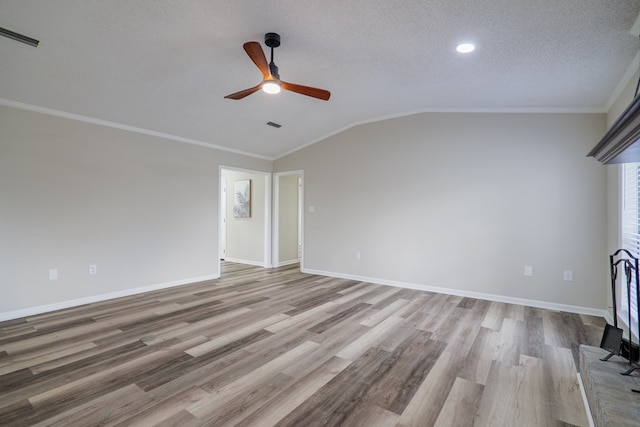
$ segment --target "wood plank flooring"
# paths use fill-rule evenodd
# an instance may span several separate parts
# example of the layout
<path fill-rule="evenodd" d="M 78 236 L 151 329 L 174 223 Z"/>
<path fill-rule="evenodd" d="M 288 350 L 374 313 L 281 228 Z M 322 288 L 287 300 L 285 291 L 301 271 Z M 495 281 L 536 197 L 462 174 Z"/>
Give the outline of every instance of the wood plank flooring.
<path fill-rule="evenodd" d="M 299 273 L 297 265 L 272 270 L 224 262 L 222 279 L 113 300 L 0 323 L 0 425 L 129 426 L 500 426 L 588 426 L 576 376 L 579 344 L 598 345 L 605 322 L 600 318 Z"/>

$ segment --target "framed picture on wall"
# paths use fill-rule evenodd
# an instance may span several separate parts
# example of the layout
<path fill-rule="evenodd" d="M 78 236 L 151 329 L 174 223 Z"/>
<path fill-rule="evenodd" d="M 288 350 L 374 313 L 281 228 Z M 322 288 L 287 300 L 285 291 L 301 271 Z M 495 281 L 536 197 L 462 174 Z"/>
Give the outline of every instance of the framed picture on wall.
<path fill-rule="evenodd" d="M 234 200 L 233 209 L 234 217 L 239 218 L 249 218 L 251 215 L 251 180 L 247 179 L 247 180 L 234 181 Z"/>

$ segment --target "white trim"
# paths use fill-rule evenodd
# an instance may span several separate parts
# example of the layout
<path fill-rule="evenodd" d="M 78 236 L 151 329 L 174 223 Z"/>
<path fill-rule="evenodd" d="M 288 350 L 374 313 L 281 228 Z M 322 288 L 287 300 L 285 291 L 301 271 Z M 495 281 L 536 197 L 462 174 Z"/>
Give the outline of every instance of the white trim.
<path fill-rule="evenodd" d="M 218 195 L 219 204 L 218 225 L 218 266 L 221 260 L 226 259 L 227 239 L 226 241 L 227 225 L 227 214 L 226 210 L 227 204 L 226 196 L 227 198 L 226 189 L 227 184 L 226 180 L 219 176 Z"/>
<path fill-rule="evenodd" d="M 516 114 L 529 113 L 559 113 L 563 114 L 590 113 L 606 113 L 608 109 L 601 107 L 576 107 L 572 108 L 566 107 L 549 108 L 537 107 L 524 107 L 522 108 L 426 108 L 413 110 L 366 119 L 350 123 L 344 126 L 278 156 L 273 160 L 277 160 L 308 147 L 316 143 L 348 130 L 356 126 L 419 114 L 426 113 L 512 113 Z"/>
<path fill-rule="evenodd" d="M 219 165 L 219 171 L 223 170 L 232 171 L 247 172 L 245 173 L 255 174 L 270 175 L 273 173 L 269 171 L 267 171 L 237 167 L 224 165 L 220 164 L 222 165 Z"/>
<path fill-rule="evenodd" d="M 305 273 L 347 279 L 390 286 L 444 294 L 466 297 L 499 302 L 527 306 L 559 311 L 569 312 L 579 314 L 584 314 L 602 317 L 606 317 L 606 310 L 586 307 L 563 304 L 513 297 L 447 288 L 404 282 L 376 278 L 347 274 L 330 272 L 311 269 L 301 268 L 302 273 Z"/>
<path fill-rule="evenodd" d="M 271 161 L 279 159 L 354 127 L 365 124 L 423 113 L 606 113 L 610 107 L 608 102 L 608 108 L 576 107 L 558 107 L 554 108 L 534 107 L 512 108 L 426 108 L 414 110 L 357 121 L 349 124 L 275 157 L 264 156 L 215 144 L 133 126 L 95 118 L 25 103 L 4 98 L 0 98 L 0 104 L 11 107 L 98 125 L 162 138 L 166 139 L 219 150 Z M 639 62 L 635 58 L 634 63 Z"/>
<path fill-rule="evenodd" d="M 259 261 L 247 260 L 240 259 L 227 257 L 225 261 L 235 263 L 250 265 L 264 268 L 265 266 L 264 262 Z"/>
<path fill-rule="evenodd" d="M 615 324 L 614 323 L 613 318 L 613 316 L 610 310 L 606 310 L 606 313 L 604 317 L 607 323 L 611 325 Z"/>
<path fill-rule="evenodd" d="M 33 307 L 12 311 L 0 313 L 0 321 L 11 320 L 74 307 L 133 295 L 145 293 L 168 288 L 192 284 L 221 278 L 219 274 L 208 275 L 179 280 L 129 289 L 103 294 L 66 301 L 40 306 Z"/>
<path fill-rule="evenodd" d="M 280 266 L 279 255 L 279 247 L 280 243 L 279 232 L 279 221 L 280 211 L 279 207 L 280 191 L 280 173 L 273 173 L 273 196 L 274 200 L 273 207 L 273 220 L 272 231 L 273 235 L 272 240 L 272 265 L 276 267 Z"/>
<path fill-rule="evenodd" d="M 304 227 L 305 215 L 304 192 L 304 172 L 302 169 L 298 178 L 298 253 L 297 257 L 301 267 L 303 264 L 305 247 L 304 244 Z"/>
<path fill-rule="evenodd" d="M 623 229 L 622 222 L 622 216 L 624 209 L 624 173 L 622 164 L 615 165 L 617 172 L 618 184 L 618 189 L 617 196 L 618 194 L 617 207 L 618 209 L 616 213 L 617 229 L 617 243 L 616 248 L 621 248 L 623 240 L 622 233 Z M 607 166 L 613 166 L 612 164 Z M 614 247 L 614 251 L 616 250 Z"/>
<path fill-rule="evenodd" d="M 271 268 L 273 264 L 272 261 L 272 200 L 272 173 L 265 174 L 265 204 L 264 209 L 265 213 L 264 224 L 265 229 L 263 254 L 263 267 L 267 268 Z"/>
<path fill-rule="evenodd" d="M 273 162 L 274 158 L 259 155 L 240 150 L 179 136 L 119 123 L 90 117 L 39 106 L 24 103 L 3 98 L 0 98 L 0 105 L 3 105 L 15 108 L 69 119 L 132 132 L 180 142 L 233 153 L 266 160 Z"/>
<path fill-rule="evenodd" d="M 284 261 L 278 263 L 276 266 L 277 267 L 281 267 L 298 263 L 300 261 L 296 259 L 292 260 Z"/>
<path fill-rule="evenodd" d="M 581 394 L 586 411 L 589 427 L 595 427 L 589 403 L 587 399 L 585 388 L 579 372 L 578 371 L 577 376 L 578 382 Z"/>

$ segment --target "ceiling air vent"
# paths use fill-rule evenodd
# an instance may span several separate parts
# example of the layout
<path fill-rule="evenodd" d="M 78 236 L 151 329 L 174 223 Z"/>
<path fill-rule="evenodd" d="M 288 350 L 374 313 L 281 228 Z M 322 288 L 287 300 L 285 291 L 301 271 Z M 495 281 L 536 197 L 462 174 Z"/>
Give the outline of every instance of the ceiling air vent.
<path fill-rule="evenodd" d="M 269 121 L 269 122 L 266 123 L 266 124 L 275 128 L 279 128 L 283 126 L 280 124 Z"/>
<path fill-rule="evenodd" d="M 34 47 L 38 47 L 39 41 L 35 39 L 29 37 L 12 31 L 2 27 L 0 27 L 0 35 L 1 35 L 29 45 Z"/>

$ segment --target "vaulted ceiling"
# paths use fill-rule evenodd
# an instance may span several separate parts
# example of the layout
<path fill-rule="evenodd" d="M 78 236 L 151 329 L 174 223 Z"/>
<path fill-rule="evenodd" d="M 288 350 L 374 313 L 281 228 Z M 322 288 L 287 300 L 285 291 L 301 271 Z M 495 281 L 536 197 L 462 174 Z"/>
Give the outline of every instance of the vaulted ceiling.
<path fill-rule="evenodd" d="M 0 26 L 41 41 L 37 49 L 0 36 L 0 103 L 118 124 L 175 137 L 180 140 L 219 146 L 272 159 L 356 124 L 421 111 L 603 111 L 624 74 L 634 66 L 640 43 L 631 31 L 640 11 L 639 0 L 489 0 L 472 2 L 463 0 L 323 0 L 207 0 L 1 0 L 0 5 Z M 331 99 L 326 102 L 287 91 L 273 96 L 259 91 L 239 101 L 222 98 L 226 95 L 258 84 L 263 77 L 241 47 L 251 39 L 262 43 L 266 32 L 278 32 L 283 42 L 274 52 L 282 80 L 331 90 Z M 456 45 L 464 40 L 476 44 L 475 52 L 465 55 L 455 52 Z M 278 129 L 265 125 L 270 121 L 283 125 Z"/>

